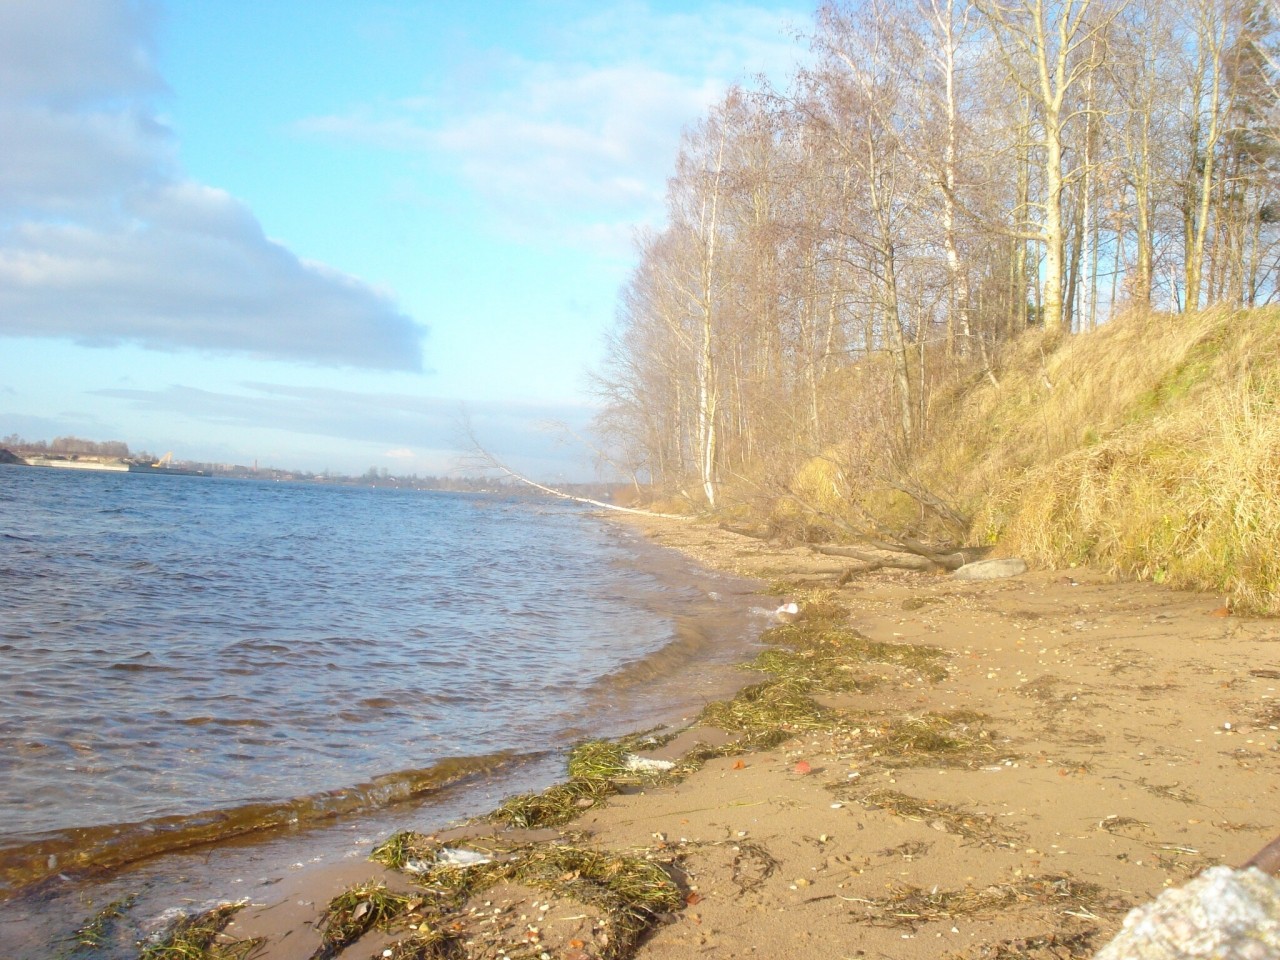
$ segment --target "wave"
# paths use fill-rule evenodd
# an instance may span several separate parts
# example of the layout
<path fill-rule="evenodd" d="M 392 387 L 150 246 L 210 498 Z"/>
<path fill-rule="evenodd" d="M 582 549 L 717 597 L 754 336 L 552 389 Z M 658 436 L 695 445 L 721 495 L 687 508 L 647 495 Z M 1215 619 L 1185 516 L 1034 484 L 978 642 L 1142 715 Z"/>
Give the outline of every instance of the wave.
<path fill-rule="evenodd" d="M 444 758 L 428 767 L 385 774 L 351 787 L 279 800 L 257 802 L 191 814 L 157 817 L 141 821 L 49 831 L 37 837 L 0 840 L 0 899 L 16 895 L 55 878 L 66 878 L 116 869 L 152 857 L 201 845 L 284 829 L 302 829 L 330 819 L 368 812 L 418 798 L 447 786 L 492 775 L 502 769 L 543 755 L 505 751 L 485 756 Z"/>

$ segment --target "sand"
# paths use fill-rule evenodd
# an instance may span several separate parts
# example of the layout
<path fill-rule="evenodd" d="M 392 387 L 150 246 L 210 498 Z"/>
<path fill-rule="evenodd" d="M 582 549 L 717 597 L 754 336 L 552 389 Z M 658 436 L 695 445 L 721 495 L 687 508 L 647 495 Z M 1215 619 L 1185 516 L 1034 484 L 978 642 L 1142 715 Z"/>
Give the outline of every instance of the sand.
<path fill-rule="evenodd" d="M 1280 623 L 1229 616 L 1220 598 L 1125 582 L 1092 571 L 1039 571 L 992 582 L 960 582 L 945 575 L 878 571 L 839 585 L 840 561 L 691 523 L 642 520 L 649 536 L 714 568 L 835 591 L 857 630 L 873 640 L 940 647 L 948 676 L 935 681 L 910 668 L 877 663 L 879 684 L 868 692 L 823 696 L 823 703 L 853 719 L 832 729 L 801 733 L 772 750 L 715 758 L 678 784 L 630 790 L 588 810 L 572 824 L 534 837 L 649 858 L 667 865 L 681 884 L 682 908 L 664 911 L 633 953 L 644 960 L 703 957 L 1052 958 L 1089 956 L 1116 931 L 1126 910 L 1214 864 L 1241 864 L 1280 832 Z M 510 884 L 486 891 L 459 916 L 456 931 L 469 956 L 595 957 L 607 949 L 598 909 L 536 888 Z M 316 922 L 326 900 L 352 881 L 380 877 L 397 889 L 412 890 L 407 878 L 369 864 L 346 864 L 323 873 L 296 875 L 242 912 L 227 932 L 264 938 L 263 960 L 308 958 L 319 943 Z M 945 716 L 976 745 L 959 755 L 905 758 L 887 747 L 889 733 L 923 723 L 931 715 Z M 374 931 L 344 950 L 344 957 L 380 956 L 396 938 Z M 722 733 L 691 730 L 653 755 L 673 758 L 698 739 L 723 742 Z M 452 843 L 485 831 L 473 828 L 441 836 Z"/>

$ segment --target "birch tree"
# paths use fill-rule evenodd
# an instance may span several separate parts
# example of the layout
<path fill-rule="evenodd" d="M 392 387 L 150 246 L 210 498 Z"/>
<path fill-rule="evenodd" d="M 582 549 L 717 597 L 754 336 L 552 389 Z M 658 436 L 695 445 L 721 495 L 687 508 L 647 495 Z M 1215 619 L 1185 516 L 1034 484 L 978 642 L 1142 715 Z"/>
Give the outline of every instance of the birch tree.
<path fill-rule="evenodd" d="M 1041 316 L 1045 328 L 1052 333 L 1062 333 L 1065 316 L 1065 242 L 1064 193 L 1071 174 L 1063 163 L 1073 121 L 1077 118 L 1069 97 L 1098 64 L 1091 55 L 1103 30 L 1119 12 L 1121 0 L 1109 6 L 1107 0 L 974 0 L 987 19 L 1012 82 L 1037 109 L 1040 129 L 1040 170 L 1043 195 L 1038 223 L 1030 224 L 1022 235 L 1044 246 Z"/>

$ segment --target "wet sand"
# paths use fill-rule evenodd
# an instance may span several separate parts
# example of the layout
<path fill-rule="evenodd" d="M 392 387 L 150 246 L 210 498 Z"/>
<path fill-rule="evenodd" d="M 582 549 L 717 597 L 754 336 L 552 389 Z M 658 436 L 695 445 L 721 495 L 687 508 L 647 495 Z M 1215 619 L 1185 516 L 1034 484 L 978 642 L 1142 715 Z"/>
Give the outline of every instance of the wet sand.
<path fill-rule="evenodd" d="M 1240 864 L 1280 832 L 1280 623 L 1227 616 L 1219 598 L 1112 580 L 1096 571 L 1040 572 L 987 583 L 960 582 L 944 575 L 878 571 L 836 585 L 844 570 L 840 561 L 690 523 L 639 522 L 653 539 L 730 573 L 835 590 L 857 630 L 874 641 L 941 647 L 946 679 L 932 679 L 909 667 L 873 663 L 879 683 L 867 692 L 821 696 L 821 702 L 852 721 L 795 736 L 774 749 L 714 758 L 678 784 L 623 792 L 564 827 L 531 835 L 667 862 L 681 883 L 682 908 L 666 911 L 634 953 L 645 960 L 705 957 L 1061 958 L 1089 955 L 1117 929 L 1125 910 L 1213 864 Z M 517 883 L 486 891 L 457 928 L 473 941 L 467 956 L 596 957 L 608 949 L 591 908 Z M 412 890 L 408 878 L 366 862 L 350 861 L 318 871 L 296 870 L 255 896 L 227 933 L 266 938 L 262 960 L 303 960 L 320 945 L 316 922 L 327 900 L 354 882 L 379 878 L 395 889 Z M 974 733 L 974 750 L 908 761 L 887 747 L 889 734 L 931 717 L 942 716 Z M 395 938 L 373 931 L 342 953 L 359 958 L 382 955 Z M 692 730 L 654 755 L 674 757 L 698 739 L 723 741 L 723 733 Z"/>

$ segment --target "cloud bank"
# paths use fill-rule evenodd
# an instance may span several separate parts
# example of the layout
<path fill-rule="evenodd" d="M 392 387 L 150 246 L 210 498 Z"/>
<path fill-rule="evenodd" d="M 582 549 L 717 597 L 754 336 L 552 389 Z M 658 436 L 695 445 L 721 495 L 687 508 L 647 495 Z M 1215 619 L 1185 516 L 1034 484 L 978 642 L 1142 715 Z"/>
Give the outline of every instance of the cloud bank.
<path fill-rule="evenodd" d="M 165 87 L 155 68 L 151 41 L 156 13 L 152 5 L 124 0 L 43 0 L 39 3 L 0 3 L 0 129 L 5 130 L 5 148 L 0 159 L 0 335 L 70 338 L 92 346 L 131 342 L 158 349 L 232 353 L 322 365 L 421 370 L 423 328 L 401 312 L 390 296 L 353 277 L 300 257 L 266 236 L 251 210 L 225 192 L 184 178 L 176 162 L 174 138 L 150 105 Z"/>

